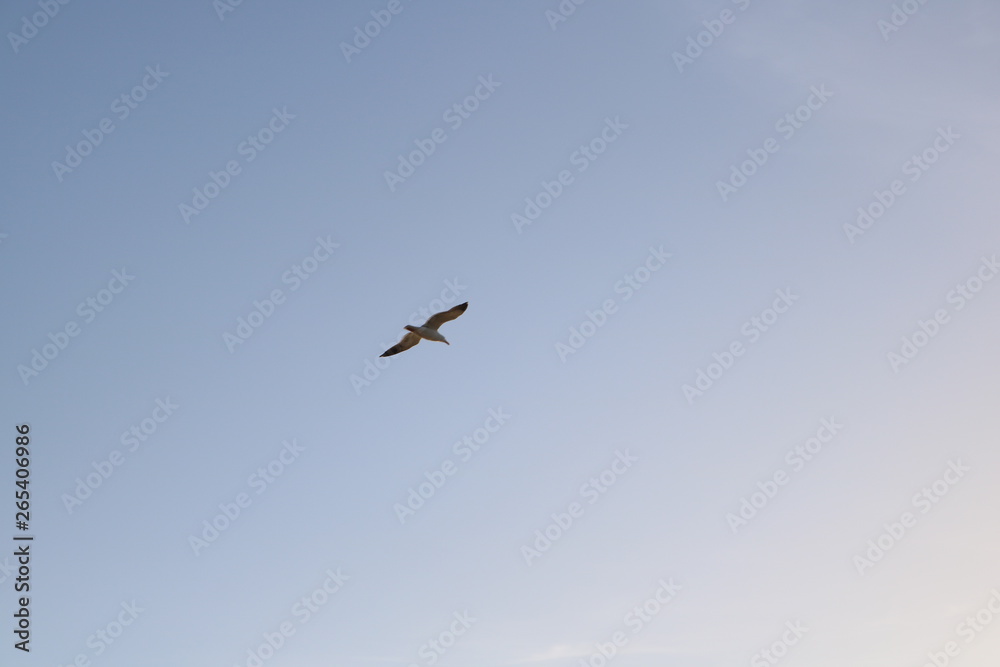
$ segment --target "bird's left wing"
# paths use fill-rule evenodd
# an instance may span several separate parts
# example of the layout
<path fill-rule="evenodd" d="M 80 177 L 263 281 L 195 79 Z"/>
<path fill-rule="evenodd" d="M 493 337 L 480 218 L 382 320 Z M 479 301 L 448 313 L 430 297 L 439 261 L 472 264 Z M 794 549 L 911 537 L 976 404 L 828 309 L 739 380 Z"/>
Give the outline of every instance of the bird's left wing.
<path fill-rule="evenodd" d="M 398 343 L 384 352 L 380 357 L 386 357 L 394 355 L 409 349 L 420 342 L 420 338 L 418 335 L 411 332 L 407 332 Z"/>

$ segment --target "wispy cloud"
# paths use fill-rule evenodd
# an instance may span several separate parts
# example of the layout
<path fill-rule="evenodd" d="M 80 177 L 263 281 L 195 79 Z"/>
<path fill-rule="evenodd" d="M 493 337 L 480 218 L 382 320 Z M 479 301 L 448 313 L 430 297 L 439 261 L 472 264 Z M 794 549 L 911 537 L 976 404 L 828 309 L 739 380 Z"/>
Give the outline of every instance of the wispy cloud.
<path fill-rule="evenodd" d="M 540 652 L 534 653 L 522 659 L 509 661 L 503 664 L 519 664 L 534 663 L 573 658 L 579 658 L 588 656 L 593 650 L 585 644 L 569 645 L 571 644 L 556 644 Z"/>

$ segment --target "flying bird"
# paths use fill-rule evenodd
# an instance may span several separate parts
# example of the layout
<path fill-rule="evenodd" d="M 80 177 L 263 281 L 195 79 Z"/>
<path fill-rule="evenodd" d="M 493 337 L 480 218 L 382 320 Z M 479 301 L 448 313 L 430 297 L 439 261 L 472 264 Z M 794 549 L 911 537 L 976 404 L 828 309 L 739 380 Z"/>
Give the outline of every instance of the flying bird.
<path fill-rule="evenodd" d="M 451 345 L 438 330 L 441 325 L 455 319 L 465 312 L 468 306 L 468 301 L 445 311 L 434 314 L 420 327 L 409 325 L 403 327 L 408 331 L 398 343 L 384 352 L 380 357 L 386 357 L 398 354 L 418 344 L 422 338 Z"/>

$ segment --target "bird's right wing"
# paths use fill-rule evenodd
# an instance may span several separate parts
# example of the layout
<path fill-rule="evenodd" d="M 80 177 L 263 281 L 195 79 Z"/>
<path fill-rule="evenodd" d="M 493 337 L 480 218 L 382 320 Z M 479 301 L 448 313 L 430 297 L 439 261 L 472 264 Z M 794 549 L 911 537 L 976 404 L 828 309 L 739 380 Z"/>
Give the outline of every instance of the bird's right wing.
<path fill-rule="evenodd" d="M 431 316 L 424 325 L 425 328 L 437 329 L 444 323 L 455 319 L 465 312 L 468 306 L 468 301 L 454 307 L 449 310 L 437 313 Z"/>
<path fill-rule="evenodd" d="M 418 335 L 411 332 L 407 332 L 398 343 L 384 352 L 380 357 L 386 357 L 395 355 L 411 348 L 420 342 L 420 338 Z"/>

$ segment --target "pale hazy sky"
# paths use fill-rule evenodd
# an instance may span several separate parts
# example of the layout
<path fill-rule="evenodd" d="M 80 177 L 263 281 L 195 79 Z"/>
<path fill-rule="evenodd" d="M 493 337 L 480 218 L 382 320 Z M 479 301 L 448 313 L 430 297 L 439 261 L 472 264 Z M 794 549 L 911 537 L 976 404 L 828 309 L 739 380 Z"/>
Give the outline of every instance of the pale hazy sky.
<path fill-rule="evenodd" d="M 11 451 L 17 423 L 31 425 L 31 654 L 13 648 L 14 558 L 0 555 L 3 664 L 155 667 L 373 665 L 636 667 L 788 664 L 803 667 L 921 665 L 949 650 L 957 667 L 995 664 L 1000 652 L 1000 574 L 997 329 L 1000 323 L 998 203 L 1000 7 L 986 0 L 887 2 L 450 2 L 179 2 L 163 4 L 18 0 L 3 7 L 4 161 L 0 253 L 4 326 L 2 403 Z M 441 328 L 451 346 L 428 341 L 388 361 L 377 356 L 429 312 L 467 301 L 467 313 Z M 13 554 L 15 466 L 10 452 L 0 466 L 6 521 L 1 554 Z"/>

